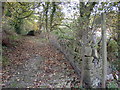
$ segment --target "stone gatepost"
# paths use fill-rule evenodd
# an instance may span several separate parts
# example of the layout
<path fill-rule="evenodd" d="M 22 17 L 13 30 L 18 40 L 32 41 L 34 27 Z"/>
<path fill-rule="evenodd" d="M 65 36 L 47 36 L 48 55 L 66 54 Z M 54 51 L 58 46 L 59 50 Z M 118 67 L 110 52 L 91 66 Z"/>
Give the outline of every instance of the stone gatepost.
<path fill-rule="evenodd" d="M 102 68 L 102 64 L 101 60 L 96 60 L 99 58 L 96 57 L 97 53 L 97 51 L 93 48 L 89 46 L 87 47 L 85 47 L 85 55 L 84 53 L 85 57 L 85 63 L 84 67 L 85 65 L 84 70 L 85 70 L 84 73 L 84 82 L 90 87 L 96 87 L 94 88 L 98 87 L 100 82 L 101 82 L 101 76 L 102 70 L 101 66 Z"/>
<path fill-rule="evenodd" d="M 92 54 L 92 49 L 89 45 L 89 47 L 85 47 L 85 55 L 84 53 L 85 57 L 85 63 L 84 67 L 85 65 L 84 70 L 85 68 L 84 75 L 84 82 L 89 86 L 91 86 L 92 83 L 91 78 L 92 74 L 91 76 L 91 70 L 93 67 L 93 62 L 92 64 L 93 59 Z"/>

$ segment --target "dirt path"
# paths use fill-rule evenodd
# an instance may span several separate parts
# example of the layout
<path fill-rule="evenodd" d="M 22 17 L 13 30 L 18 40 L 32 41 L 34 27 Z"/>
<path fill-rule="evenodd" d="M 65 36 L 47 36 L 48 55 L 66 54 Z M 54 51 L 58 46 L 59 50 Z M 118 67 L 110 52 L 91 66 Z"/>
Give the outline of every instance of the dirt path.
<path fill-rule="evenodd" d="M 6 68 L 4 69 L 3 76 L 3 87 L 8 87 L 8 88 L 12 87 L 27 88 L 25 87 L 36 88 L 59 88 L 77 86 L 75 85 L 79 86 L 79 81 L 77 75 L 75 74 L 73 69 L 67 60 L 65 59 L 63 54 L 57 50 L 52 46 L 44 39 L 40 39 L 37 37 L 25 37 L 24 41 L 26 42 L 22 43 L 20 47 L 15 47 L 17 48 L 13 51 L 9 51 L 9 53 L 8 57 L 10 58 L 13 63 Z"/>

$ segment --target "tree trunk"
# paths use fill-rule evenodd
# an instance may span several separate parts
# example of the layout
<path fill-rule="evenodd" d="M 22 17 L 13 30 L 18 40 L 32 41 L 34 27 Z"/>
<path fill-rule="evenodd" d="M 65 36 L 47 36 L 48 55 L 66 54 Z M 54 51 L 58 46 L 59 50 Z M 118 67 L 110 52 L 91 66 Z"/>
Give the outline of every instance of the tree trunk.
<path fill-rule="evenodd" d="M 85 2 L 79 2 L 79 13 L 80 15 L 79 19 L 80 17 L 79 24 L 81 27 L 81 31 L 79 32 L 83 32 L 82 37 L 82 39 L 81 39 L 83 43 L 81 52 L 82 56 L 82 64 L 81 77 L 81 81 L 80 82 L 81 86 L 83 86 L 83 82 L 85 77 L 83 76 L 86 74 L 84 70 L 85 67 L 87 67 L 83 64 L 85 64 L 85 55 L 84 54 L 87 41 L 88 31 L 89 31 L 88 28 L 88 24 L 87 24 L 89 21 L 90 15 L 93 10 L 94 5 L 95 7 L 96 2 L 91 2 L 87 3 L 88 5 L 85 4 Z M 81 22 L 80 20 L 85 20 Z M 82 36 L 77 36 L 80 37 Z M 83 30 L 85 31 L 82 31 Z"/>
<path fill-rule="evenodd" d="M 45 13 L 45 18 L 46 26 L 45 26 L 47 34 L 45 35 L 47 35 L 46 38 L 49 39 L 49 35 L 48 24 L 48 11 L 50 2 L 46 2 Z"/>
<path fill-rule="evenodd" d="M 55 2 L 52 2 L 52 7 L 53 7 L 50 17 L 50 32 L 52 29 L 53 18 L 56 11 L 56 6 Z"/>
<path fill-rule="evenodd" d="M 0 16 L 2 17 L 4 14 L 4 10 L 5 2 L 0 2 Z"/>
<path fill-rule="evenodd" d="M 1 19 L 2 15 L 2 2 L 0 2 L 0 41 L 2 41 L 2 17 Z M 1 44 L 3 42 L 0 42 L 0 46 Z M 1 51 L 0 50 L 0 52 L 1 52 Z"/>
<path fill-rule="evenodd" d="M 103 67 L 103 73 L 102 84 L 102 88 L 105 88 L 106 87 L 106 83 L 107 69 L 107 44 L 106 40 L 107 42 L 106 37 L 106 20 L 105 22 L 106 14 L 104 13 L 101 14 L 102 18 L 101 22 L 102 34 L 102 53 Z"/>
<path fill-rule="evenodd" d="M 81 76 L 80 85 L 83 86 L 84 74 L 84 69 L 85 65 L 84 67 L 85 61 L 85 54 L 84 56 L 85 50 L 85 45 L 83 45 L 82 48 L 81 53 L 83 53 L 82 56 L 82 65 L 81 69 L 82 67 L 81 72 Z M 85 41 L 85 34 L 83 37 L 83 41 Z"/>
<path fill-rule="evenodd" d="M 119 11 L 118 14 L 118 38 L 117 42 L 119 47 L 118 48 L 118 60 L 120 60 L 120 13 Z M 119 6 L 119 10 L 120 12 L 120 7 Z"/>

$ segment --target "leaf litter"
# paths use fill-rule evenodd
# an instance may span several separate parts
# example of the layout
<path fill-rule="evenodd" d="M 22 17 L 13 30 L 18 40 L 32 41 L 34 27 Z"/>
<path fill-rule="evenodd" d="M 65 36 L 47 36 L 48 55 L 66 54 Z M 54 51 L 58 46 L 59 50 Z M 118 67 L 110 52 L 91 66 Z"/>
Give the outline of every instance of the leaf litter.
<path fill-rule="evenodd" d="M 13 88 L 11 87 L 25 88 L 29 87 L 30 88 L 63 88 L 67 87 L 69 88 L 78 85 L 79 88 L 79 80 L 78 77 L 75 73 L 72 67 L 69 62 L 64 58 L 66 57 L 49 43 L 50 42 L 44 41 L 40 41 L 42 40 L 38 37 L 23 37 L 20 39 L 24 40 L 18 44 L 18 46 L 8 49 L 4 50 L 3 55 L 9 58 L 10 62 L 10 64 L 6 66 L 3 66 L 2 74 L 3 86 L 4 87 Z M 78 82 L 78 83 L 74 83 L 77 82 Z"/>

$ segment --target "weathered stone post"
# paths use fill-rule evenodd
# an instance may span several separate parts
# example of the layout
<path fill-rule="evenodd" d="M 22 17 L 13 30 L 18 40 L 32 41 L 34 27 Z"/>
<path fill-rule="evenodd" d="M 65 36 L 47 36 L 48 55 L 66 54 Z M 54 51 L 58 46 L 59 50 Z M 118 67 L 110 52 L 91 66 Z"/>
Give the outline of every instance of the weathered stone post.
<path fill-rule="evenodd" d="M 92 62 L 93 60 L 92 53 L 92 49 L 89 45 L 88 47 L 85 47 L 85 55 L 84 53 L 85 57 L 85 63 L 84 67 L 85 65 L 84 70 L 85 68 L 84 77 L 84 82 L 90 87 L 92 83 L 91 78 L 91 68 L 93 68 Z"/>
<path fill-rule="evenodd" d="M 84 82 L 90 87 L 96 87 L 94 88 L 98 87 L 101 81 L 101 76 L 102 78 L 101 74 L 102 76 L 102 60 L 100 60 L 99 56 L 98 58 L 98 53 L 96 47 L 96 39 L 95 35 L 93 35 L 92 42 L 91 46 L 86 46 L 85 49 L 85 55 L 84 53 L 85 57 L 85 63 L 84 67 L 85 71 L 84 76 Z"/>

